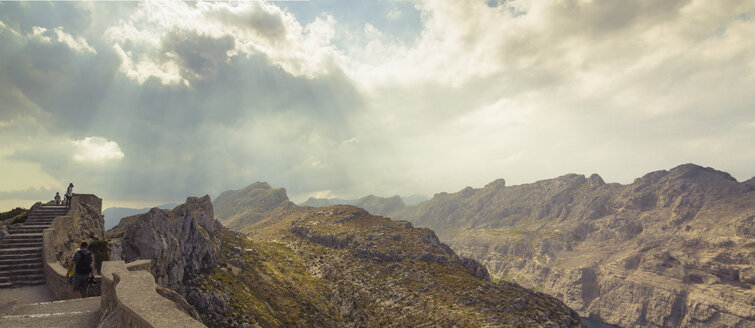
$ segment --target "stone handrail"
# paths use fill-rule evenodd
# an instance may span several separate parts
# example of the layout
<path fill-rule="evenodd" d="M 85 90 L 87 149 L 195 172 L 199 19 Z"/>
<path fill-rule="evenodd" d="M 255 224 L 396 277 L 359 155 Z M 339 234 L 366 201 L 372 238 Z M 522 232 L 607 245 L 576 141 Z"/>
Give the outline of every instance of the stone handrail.
<path fill-rule="evenodd" d="M 101 305 L 102 315 L 98 328 L 121 327 L 156 328 L 161 327 L 206 327 L 202 324 L 177 308 L 173 302 L 159 295 L 156 291 L 155 279 L 149 272 L 149 259 L 126 264 L 122 261 L 105 261 L 102 265 L 102 292 Z"/>

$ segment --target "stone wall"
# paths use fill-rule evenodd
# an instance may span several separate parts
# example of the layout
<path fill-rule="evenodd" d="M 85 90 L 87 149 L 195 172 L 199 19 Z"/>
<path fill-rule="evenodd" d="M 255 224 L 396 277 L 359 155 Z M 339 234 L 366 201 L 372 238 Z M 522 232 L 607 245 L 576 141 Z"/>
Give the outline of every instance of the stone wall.
<path fill-rule="evenodd" d="M 126 264 L 122 261 L 105 261 L 102 265 L 102 289 L 101 308 L 102 314 L 98 328 L 121 327 L 205 327 L 202 323 L 183 312 L 171 301 L 159 295 L 156 291 L 157 286 L 154 278 L 149 272 L 149 260 L 142 260 Z"/>
<path fill-rule="evenodd" d="M 71 204 L 71 208 L 66 216 L 57 217 L 49 228 L 43 231 L 43 256 L 45 276 L 48 287 L 58 299 L 68 299 L 72 297 L 67 277 L 67 267 L 72 255 L 82 241 L 90 242 L 95 239 L 100 240 L 104 239 L 104 220 L 101 214 L 101 208 L 102 200 L 95 195 L 83 194 L 74 194 Z M 89 292 L 90 296 L 100 295 L 100 277 L 97 278 L 98 283 L 90 286 Z"/>

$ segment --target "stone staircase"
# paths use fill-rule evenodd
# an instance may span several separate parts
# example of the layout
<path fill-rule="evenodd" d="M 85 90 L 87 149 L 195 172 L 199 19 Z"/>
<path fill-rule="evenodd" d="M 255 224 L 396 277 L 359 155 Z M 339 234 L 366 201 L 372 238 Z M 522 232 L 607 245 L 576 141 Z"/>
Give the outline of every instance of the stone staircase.
<path fill-rule="evenodd" d="M 7 227 L 9 234 L 0 241 L 0 288 L 8 288 L 41 284 L 45 283 L 42 251 L 43 241 L 43 230 L 48 228 L 52 223 L 55 217 L 67 215 L 68 211 L 67 206 L 57 205 L 41 205 L 30 212 L 26 222 Z"/>

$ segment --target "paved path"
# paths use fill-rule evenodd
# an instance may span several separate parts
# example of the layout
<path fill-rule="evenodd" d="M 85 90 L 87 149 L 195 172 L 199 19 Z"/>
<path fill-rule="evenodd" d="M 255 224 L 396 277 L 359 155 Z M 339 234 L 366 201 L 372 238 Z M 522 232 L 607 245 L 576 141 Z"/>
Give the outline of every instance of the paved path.
<path fill-rule="evenodd" d="M 0 316 L 9 314 L 14 306 L 22 304 L 26 304 L 42 302 L 48 302 L 56 300 L 55 297 L 46 285 L 34 285 L 36 286 L 31 286 L 15 288 L 6 288 L 0 289 Z"/>
<path fill-rule="evenodd" d="M 96 327 L 99 320 L 100 296 L 83 299 L 56 301 L 54 296 L 46 285 L 36 285 L 27 287 L 0 289 L 0 327 L 26 327 L 30 328 L 67 327 Z"/>

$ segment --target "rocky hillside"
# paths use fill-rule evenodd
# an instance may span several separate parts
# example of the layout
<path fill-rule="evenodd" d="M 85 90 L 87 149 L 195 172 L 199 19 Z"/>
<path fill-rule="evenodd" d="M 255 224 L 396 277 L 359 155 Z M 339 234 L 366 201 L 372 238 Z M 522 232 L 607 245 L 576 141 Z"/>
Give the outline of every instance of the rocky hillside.
<path fill-rule="evenodd" d="M 390 197 L 381 197 L 373 195 L 369 195 L 361 198 L 349 200 L 341 199 L 329 199 L 309 198 L 308 200 L 301 204 L 302 206 L 319 207 L 325 207 L 335 205 L 351 205 L 362 208 L 375 215 L 388 216 L 407 207 L 401 197 L 397 195 Z"/>
<path fill-rule="evenodd" d="M 270 216 L 274 212 L 288 208 L 297 207 L 294 203 L 289 201 L 285 189 L 280 188 L 274 189 L 268 184 L 264 182 L 257 182 L 239 190 L 231 190 L 224 192 L 215 199 L 213 203 L 215 210 L 215 218 L 220 221 L 223 225 L 232 229 L 239 229 L 259 221 Z"/>
<path fill-rule="evenodd" d="M 724 172 L 689 164 L 666 171 L 651 172 L 628 185 L 606 184 L 597 174 L 589 177 L 573 174 L 529 184 L 506 187 L 504 180 L 497 180 L 480 189 L 467 188 L 454 194 L 442 193 L 417 206 L 408 207 L 395 216 L 432 229 L 458 253 L 478 260 L 487 266 L 493 278 L 516 282 L 557 297 L 586 317 L 626 327 L 755 327 L 755 229 L 755 179 L 740 183 Z"/>
<path fill-rule="evenodd" d="M 253 234 L 247 235 L 228 230 L 212 219 L 213 209 L 208 197 L 187 199 L 187 203 L 171 211 L 156 209 L 142 215 L 123 219 L 117 227 L 107 233 L 116 247 L 119 243 L 124 259 L 149 258 L 153 260 L 153 273 L 160 284 L 176 290 L 197 310 L 205 324 L 214 327 L 271 327 L 294 326 L 323 327 L 404 327 L 417 325 L 470 327 L 491 326 L 536 326 L 565 327 L 580 326 L 576 313 L 554 298 L 505 282 L 498 284 L 489 281 L 486 269 L 475 261 L 459 257 L 448 247 L 441 243 L 431 230 L 414 228 L 411 224 L 374 216 L 361 209 L 350 206 L 336 206 L 318 209 L 284 206 L 289 200 L 282 200 L 277 204 L 251 204 L 253 208 L 266 207 L 271 215 L 253 224 Z M 269 191 L 269 186 L 257 185 L 260 191 L 248 190 L 249 196 Z"/>

